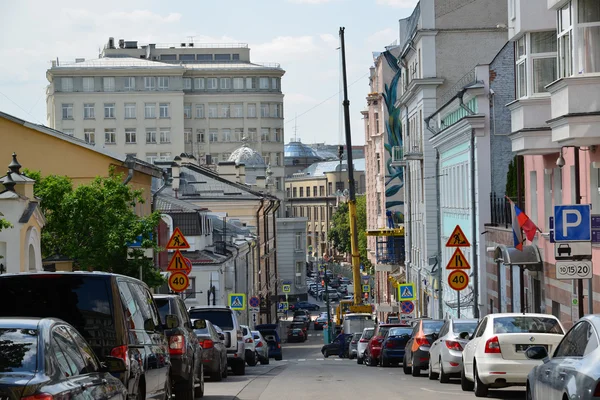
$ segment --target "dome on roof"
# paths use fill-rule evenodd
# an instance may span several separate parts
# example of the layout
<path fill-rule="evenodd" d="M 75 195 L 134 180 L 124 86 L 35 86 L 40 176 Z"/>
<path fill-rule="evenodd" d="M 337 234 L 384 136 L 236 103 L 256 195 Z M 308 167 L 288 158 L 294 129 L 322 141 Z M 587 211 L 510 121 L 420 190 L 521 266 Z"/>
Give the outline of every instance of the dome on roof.
<path fill-rule="evenodd" d="M 245 164 L 246 167 L 255 168 L 262 168 L 266 167 L 265 161 L 260 153 L 252 149 L 245 143 L 243 146 L 235 150 L 229 157 L 228 161 L 237 163 L 235 165 Z"/>
<path fill-rule="evenodd" d="M 314 149 L 309 146 L 304 144 L 299 141 L 291 141 L 284 146 L 284 157 L 295 158 L 314 158 L 316 162 L 316 160 L 320 160 L 323 158 Z"/>

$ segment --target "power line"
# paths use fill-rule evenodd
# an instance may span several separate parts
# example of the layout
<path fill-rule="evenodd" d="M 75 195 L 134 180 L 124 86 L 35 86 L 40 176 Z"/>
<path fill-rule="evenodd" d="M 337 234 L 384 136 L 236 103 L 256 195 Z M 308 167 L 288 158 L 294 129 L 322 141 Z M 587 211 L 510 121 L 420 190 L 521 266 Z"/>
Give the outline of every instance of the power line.
<path fill-rule="evenodd" d="M 39 124 L 43 125 L 43 123 L 41 122 L 36 118 L 29 112 L 24 109 L 18 104 L 9 97 L 2 92 L 0 90 L 0 94 L 3 96 L 20 109 L 28 115 L 33 119 L 37 121 Z"/>
<path fill-rule="evenodd" d="M 316 105 L 305 111 L 296 116 L 294 119 L 290 119 L 284 123 L 287 124 L 293 121 L 295 121 L 295 119 L 304 115 L 315 109 L 340 94 L 340 90 L 334 94 Z M 368 75 L 371 72 L 367 72 L 367 73 L 363 75 L 347 86 L 350 87 Z"/>

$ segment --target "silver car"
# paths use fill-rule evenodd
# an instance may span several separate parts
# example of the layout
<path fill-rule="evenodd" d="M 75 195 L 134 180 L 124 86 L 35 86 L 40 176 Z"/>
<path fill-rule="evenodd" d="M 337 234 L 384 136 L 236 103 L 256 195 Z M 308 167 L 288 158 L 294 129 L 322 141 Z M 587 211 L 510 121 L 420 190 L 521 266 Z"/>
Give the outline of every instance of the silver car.
<path fill-rule="evenodd" d="M 269 364 L 268 348 L 268 344 L 267 342 L 259 331 L 251 331 L 255 343 L 255 347 L 256 353 L 258 357 L 258 360 L 262 365 Z"/>
<path fill-rule="evenodd" d="M 468 342 L 478 324 L 478 320 L 474 319 L 448 319 L 441 328 L 429 351 L 430 358 L 429 363 L 429 379 L 438 379 L 442 383 L 448 383 L 451 377 L 460 377 L 462 366 L 462 352 L 464 347 Z"/>
<path fill-rule="evenodd" d="M 374 332 L 374 328 L 365 328 L 358 342 L 357 347 L 357 363 L 359 364 L 363 364 L 364 353 L 368 345 L 369 341 L 373 336 Z"/>
<path fill-rule="evenodd" d="M 551 359 L 548 358 L 547 347 L 531 345 L 525 352 L 527 358 L 535 360 L 543 360 L 543 363 L 533 368 L 527 378 L 526 399 L 554 400 L 571 399 L 588 400 L 600 398 L 600 338 L 598 334 L 600 330 L 600 315 L 588 315 L 579 320 L 566 334 L 556 348 Z"/>

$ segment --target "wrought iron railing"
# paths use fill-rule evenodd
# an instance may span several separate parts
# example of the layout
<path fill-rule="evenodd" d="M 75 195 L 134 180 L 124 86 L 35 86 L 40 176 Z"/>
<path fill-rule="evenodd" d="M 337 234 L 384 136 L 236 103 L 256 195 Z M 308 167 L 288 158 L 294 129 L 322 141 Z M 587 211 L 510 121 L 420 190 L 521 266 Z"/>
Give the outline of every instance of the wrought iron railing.
<path fill-rule="evenodd" d="M 476 74 L 476 70 L 477 69 L 473 68 L 451 87 L 445 92 L 440 96 L 438 98 L 437 104 L 437 108 L 439 108 L 445 104 L 462 89 L 470 84 L 475 83 L 477 79 Z"/>
<path fill-rule="evenodd" d="M 392 149 L 392 162 L 399 162 L 403 161 L 404 154 L 403 147 L 401 146 L 394 146 Z"/>
<path fill-rule="evenodd" d="M 494 193 L 490 193 L 491 222 L 485 225 L 494 226 L 503 226 L 507 228 L 512 225 L 512 218 L 510 202 L 505 195 L 501 195 Z M 516 196 L 515 198 L 511 198 L 511 201 L 518 203 Z"/>

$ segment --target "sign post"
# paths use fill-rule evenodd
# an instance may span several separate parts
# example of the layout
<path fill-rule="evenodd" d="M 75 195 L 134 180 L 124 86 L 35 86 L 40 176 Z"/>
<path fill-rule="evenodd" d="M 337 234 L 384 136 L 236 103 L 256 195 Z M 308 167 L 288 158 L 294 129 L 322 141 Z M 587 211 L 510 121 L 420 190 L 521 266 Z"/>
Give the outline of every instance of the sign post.
<path fill-rule="evenodd" d="M 461 316 L 460 291 L 464 290 L 468 286 L 469 280 L 469 275 L 464 271 L 471 269 L 471 267 L 467 259 L 461 250 L 461 247 L 470 247 L 470 244 L 464 233 L 459 225 L 456 225 L 445 246 L 451 248 L 456 248 L 445 269 L 450 271 L 448 278 L 448 285 L 457 292 L 457 317 L 460 318 Z"/>

